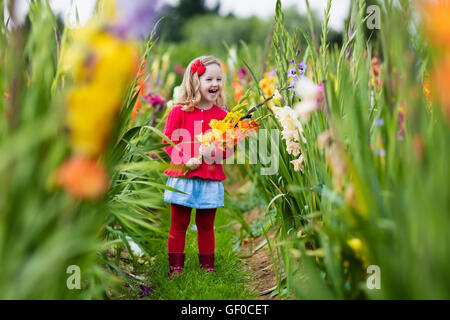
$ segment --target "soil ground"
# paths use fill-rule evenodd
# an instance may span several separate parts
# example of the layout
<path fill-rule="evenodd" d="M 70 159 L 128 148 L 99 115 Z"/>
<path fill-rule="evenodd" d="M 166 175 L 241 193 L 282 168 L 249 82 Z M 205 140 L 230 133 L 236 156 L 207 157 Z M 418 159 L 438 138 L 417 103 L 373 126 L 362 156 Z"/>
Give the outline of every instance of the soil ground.
<path fill-rule="evenodd" d="M 272 259 L 269 248 L 267 244 L 260 249 L 256 250 L 265 239 L 264 235 L 252 239 L 244 238 L 239 249 L 239 253 L 241 256 L 241 260 L 246 266 L 249 269 L 250 273 L 254 275 L 253 288 L 258 294 L 262 300 L 270 300 L 276 297 L 271 297 L 271 293 L 275 290 L 277 286 L 275 272 Z M 244 216 L 245 221 L 251 226 L 258 220 L 263 212 L 261 212 L 257 206 L 251 211 Z M 268 236 L 271 241 L 273 237 L 273 233 L 269 232 Z M 277 259 L 276 251 L 275 249 L 274 254 L 275 259 Z"/>

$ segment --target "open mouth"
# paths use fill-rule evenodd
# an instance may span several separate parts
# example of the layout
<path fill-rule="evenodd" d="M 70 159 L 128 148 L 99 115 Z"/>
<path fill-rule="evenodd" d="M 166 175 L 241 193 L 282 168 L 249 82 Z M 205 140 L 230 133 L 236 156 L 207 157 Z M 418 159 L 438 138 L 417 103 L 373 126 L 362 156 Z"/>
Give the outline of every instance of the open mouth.
<path fill-rule="evenodd" d="M 218 89 L 212 89 L 208 90 L 209 93 L 214 94 L 218 92 Z"/>

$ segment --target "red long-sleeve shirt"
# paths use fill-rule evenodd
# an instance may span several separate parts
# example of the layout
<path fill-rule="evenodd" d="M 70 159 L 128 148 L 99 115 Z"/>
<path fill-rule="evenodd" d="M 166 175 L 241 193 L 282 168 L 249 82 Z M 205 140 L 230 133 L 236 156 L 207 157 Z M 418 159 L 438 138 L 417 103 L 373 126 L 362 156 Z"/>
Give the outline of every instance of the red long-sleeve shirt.
<path fill-rule="evenodd" d="M 181 106 L 177 106 L 173 107 L 169 114 L 165 125 L 164 134 L 174 142 L 180 150 L 178 150 L 171 145 L 164 148 L 172 160 L 168 169 L 163 172 L 169 176 L 174 177 L 183 176 L 185 171 L 179 167 L 186 163 L 189 159 L 198 157 L 201 143 L 195 136 L 201 133 L 203 134 L 212 128 L 208 125 L 212 119 L 223 120 L 228 112 L 215 105 L 207 110 L 200 109 L 195 107 L 193 112 L 187 112 L 183 111 Z M 225 151 L 216 148 L 216 154 L 215 161 L 203 161 L 199 168 L 195 170 L 191 170 L 184 176 L 190 178 L 197 177 L 201 178 L 221 181 L 226 179 L 221 160 L 225 159 L 234 153 L 235 148 L 229 149 Z M 163 143 L 169 143 L 164 138 Z"/>

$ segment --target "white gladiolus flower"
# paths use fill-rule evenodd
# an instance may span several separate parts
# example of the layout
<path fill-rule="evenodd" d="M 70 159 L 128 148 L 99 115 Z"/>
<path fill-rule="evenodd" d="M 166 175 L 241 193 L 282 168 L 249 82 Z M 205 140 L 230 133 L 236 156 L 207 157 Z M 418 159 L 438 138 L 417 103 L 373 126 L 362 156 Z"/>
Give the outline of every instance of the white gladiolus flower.
<path fill-rule="evenodd" d="M 237 51 L 236 47 L 232 46 L 234 47 L 230 48 L 229 53 L 228 51 L 229 56 L 227 62 L 227 64 L 230 70 L 234 70 L 235 66 L 236 65 L 238 60 L 237 55 Z"/>
<path fill-rule="evenodd" d="M 278 120 L 282 123 L 289 121 L 295 118 L 295 114 L 294 110 L 290 107 L 289 106 L 285 106 L 283 107 L 274 107 L 273 109 Z"/>
<path fill-rule="evenodd" d="M 283 139 L 286 141 L 294 140 L 294 141 L 298 142 L 302 141 L 302 142 L 306 144 L 307 142 L 304 136 L 303 135 L 301 130 L 295 129 L 283 128 L 282 135 Z"/>
<path fill-rule="evenodd" d="M 291 107 L 287 106 L 286 106 L 282 108 L 274 107 L 273 109 L 277 118 L 281 123 L 283 127 L 283 129 L 290 130 L 297 130 L 303 133 L 303 129 L 301 123 L 298 121 L 297 116 L 295 112 Z"/>
<path fill-rule="evenodd" d="M 314 111 L 318 109 L 318 106 L 317 101 L 313 100 L 306 100 L 297 103 L 294 105 L 295 111 L 298 116 L 303 123 L 307 122 L 308 121 L 310 116 Z"/>
<path fill-rule="evenodd" d="M 274 107 L 273 109 L 275 113 L 276 118 L 280 121 L 283 128 L 282 133 L 282 138 L 286 141 L 287 145 L 286 149 L 289 154 L 296 156 L 300 155 L 300 138 L 303 143 L 306 143 L 306 140 L 303 135 L 303 129 L 301 123 L 297 118 L 295 111 L 289 106 L 282 107 L 284 108 Z"/>
<path fill-rule="evenodd" d="M 280 122 L 283 128 L 282 134 L 285 141 L 292 140 L 300 141 L 301 136 L 302 141 L 306 144 L 306 139 L 302 136 L 303 128 L 301 122 L 297 118 L 296 112 L 292 108 L 288 106 L 281 107 L 283 108 L 277 107 L 273 108 L 276 117 Z"/>
<path fill-rule="evenodd" d="M 309 78 L 305 77 L 301 77 L 298 81 L 296 85 L 296 91 L 301 99 L 301 102 L 295 104 L 294 108 L 296 115 L 300 118 L 302 122 L 307 122 L 310 116 L 319 106 L 317 100 L 320 92 L 320 88 L 313 82 Z"/>
<path fill-rule="evenodd" d="M 303 164 L 304 162 L 304 158 L 302 153 L 299 158 L 291 161 L 289 162 L 294 165 L 294 171 L 301 171 L 302 169 Z"/>
<path fill-rule="evenodd" d="M 288 153 L 294 155 L 294 156 L 298 156 L 300 153 L 300 144 L 294 141 L 287 141 L 287 145 L 286 149 Z"/>
<path fill-rule="evenodd" d="M 285 129 L 287 128 L 283 129 L 282 134 L 283 139 L 287 141 L 292 140 L 299 141 L 299 135 L 298 130 L 294 129 Z"/>
<path fill-rule="evenodd" d="M 173 100 L 178 101 L 180 98 L 182 93 L 182 89 L 181 86 L 176 86 L 175 88 L 174 86 L 173 93 Z"/>
<path fill-rule="evenodd" d="M 288 130 L 298 130 L 299 132 L 303 132 L 303 128 L 301 122 L 295 116 L 295 118 L 288 120 L 290 121 L 285 121 L 283 127 L 284 128 Z"/>
<path fill-rule="evenodd" d="M 133 241 L 131 237 L 127 236 L 124 238 L 126 238 L 134 256 L 141 257 L 145 254 L 144 253 L 138 245 Z"/>
<path fill-rule="evenodd" d="M 304 76 L 299 78 L 296 84 L 295 90 L 296 92 L 302 100 L 316 100 L 318 96 L 319 92 L 319 87 L 312 81 L 308 78 L 308 77 Z"/>

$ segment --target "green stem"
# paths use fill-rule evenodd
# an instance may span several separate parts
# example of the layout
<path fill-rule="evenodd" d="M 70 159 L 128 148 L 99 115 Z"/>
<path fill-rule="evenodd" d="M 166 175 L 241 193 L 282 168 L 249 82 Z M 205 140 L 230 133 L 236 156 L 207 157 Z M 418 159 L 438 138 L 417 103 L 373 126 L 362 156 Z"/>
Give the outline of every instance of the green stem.
<path fill-rule="evenodd" d="M 240 121 L 245 119 L 249 118 L 252 113 L 254 112 L 260 107 L 264 105 L 272 99 L 273 99 L 274 95 L 273 93 L 271 96 L 266 98 L 265 100 L 249 110 L 244 116 L 240 118 Z M 281 92 L 290 88 L 290 86 L 288 85 L 279 90 L 279 92 Z M 236 127 L 238 124 L 238 123 L 234 126 Z"/>

